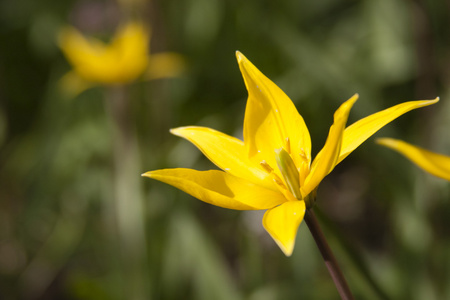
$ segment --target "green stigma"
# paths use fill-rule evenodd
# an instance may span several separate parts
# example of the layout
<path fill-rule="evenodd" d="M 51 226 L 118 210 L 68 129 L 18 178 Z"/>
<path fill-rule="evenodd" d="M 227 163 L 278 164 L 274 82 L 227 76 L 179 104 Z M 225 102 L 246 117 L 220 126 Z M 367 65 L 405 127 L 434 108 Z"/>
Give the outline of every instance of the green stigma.
<path fill-rule="evenodd" d="M 299 173 L 295 164 L 293 160 L 287 151 L 282 148 L 275 150 L 276 156 L 276 160 L 278 167 L 289 190 L 298 200 L 302 200 L 302 196 L 300 190 L 300 186 Z"/>

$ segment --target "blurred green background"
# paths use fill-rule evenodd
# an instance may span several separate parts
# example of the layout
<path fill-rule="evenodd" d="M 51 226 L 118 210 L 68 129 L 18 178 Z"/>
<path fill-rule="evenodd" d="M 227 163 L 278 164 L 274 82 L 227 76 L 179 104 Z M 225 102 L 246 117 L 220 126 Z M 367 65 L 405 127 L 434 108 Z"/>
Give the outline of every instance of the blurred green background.
<path fill-rule="evenodd" d="M 262 212 L 238 212 L 207 205 L 169 186 L 141 177 L 141 173 L 158 168 L 189 167 L 202 170 L 215 167 L 188 142 L 169 134 L 169 128 L 188 125 L 203 125 L 237 136 L 241 135 L 247 93 L 233 53 L 238 49 L 292 98 L 310 129 L 314 154 L 323 146 L 335 109 L 356 92 L 361 96 L 351 113 L 349 123 L 380 110 L 404 101 L 442 97 L 438 104 L 408 113 L 375 135 L 400 138 L 433 151 L 450 155 L 450 89 L 450 6 L 448 1 L 402 0 L 327 0 L 323 1 L 213 0 L 93 1 L 5 0 L 0 3 L 0 299 L 249 299 L 338 299 L 338 295 L 305 223 L 301 224 L 293 256 L 287 259 L 261 226 Z M 375 144 L 372 137 L 342 163 L 324 180 L 318 191 L 317 209 L 323 229 L 357 299 L 450 299 L 450 184 L 428 175 L 394 152 Z M 130 7 L 152 27 L 151 52 L 174 51 L 183 55 L 187 62 L 187 70 L 180 78 L 136 82 L 124 88 L 128 106 L 122 111 L 128 131 L 122 133 L 109 88 L 92 88 L 71 99 L 60 92 L 59 79 L 71 68 L 56 45 L 57 31 L 70 23 L 86 34 L 110 36 Z"/>

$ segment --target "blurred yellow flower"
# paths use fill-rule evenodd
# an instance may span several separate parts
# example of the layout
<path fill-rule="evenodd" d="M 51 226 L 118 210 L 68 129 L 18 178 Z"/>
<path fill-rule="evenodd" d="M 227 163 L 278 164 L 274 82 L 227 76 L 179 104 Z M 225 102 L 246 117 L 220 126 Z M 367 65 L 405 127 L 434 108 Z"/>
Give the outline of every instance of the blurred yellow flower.
<path fill-rule="evenodd" d="M 389 138 L 381 138 L 377 139 L 377 143 L 381 144 L 394 150 L 402 154 L 414 163 L 423 169 L 431 174 L 444 179 L 450 181 L 450 157 L 440 154 L 432 152 L 416 146 L 410 144 L 400 140 Z"/>
<path fill-rule="evenodd" d="M 177 76 L 182 70 L 184 63 L 180 55 L 173 53 L 164 53 L 149 55 L 149 41 L 150 35 L 149 31 L 141 22 L 129 22 L 118 29 L 110 43 L 106 44 L 99 40 L 91 37 L 87 38 L 73 27 L 67 27 L 61 30 L 59 37 L 59 45 L 74 70 L 63 76 L 62 83 L 66 89 L 76 94 L 93 85 L 120 85 L 129 83 L 142 76 L 146 79 L 152 79 Z"/>
<path fill-rule="evenodd" d="M 350 109 L 359 96 L 355 95 L 341 105 L 334 115 L 334 121 L 324 146 L 312 162 L 311 157 L 311 141 L 308 129 L 293 103 L 283 91 L 264 75 L 241 53 L 237 52 L 237 59 L 249 94 L 244 121 L 244 142 L 238 139 L 212 129 L 203 127 L 182 127 L 171 130 L 172 133 L 190 141 L 223 171 L 216 170 L 202 171 L 180 168 L 151 171 L 142 175 L 170 184 L 205 202 L 221 207 L 240 210 L 267 210 L 263 218 L 263 225 L 287 257 L 292 254 L 298 227 L 303 219 L 306 209 L 313 206 L 317 187 L 324 177 L 339 163 L 364 141 L 389 122 L 410 110 L 432 104 L 439 100 L 405 102 L 369 116 L 345 128 Z"/>

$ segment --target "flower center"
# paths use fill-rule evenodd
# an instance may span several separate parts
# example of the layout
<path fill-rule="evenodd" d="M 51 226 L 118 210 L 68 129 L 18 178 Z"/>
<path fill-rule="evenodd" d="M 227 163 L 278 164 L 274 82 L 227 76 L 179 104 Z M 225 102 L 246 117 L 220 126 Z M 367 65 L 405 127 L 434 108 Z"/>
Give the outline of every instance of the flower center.
<path fill-rule="evenodd" d="M 298 200 L 302 200 L 302 196 L 300 190 L 300 177 L 299 172 L 292 158 L 288 152 L 282 148 L 275 150 L 276 160 L 278 167 L 289 190 Z"/>

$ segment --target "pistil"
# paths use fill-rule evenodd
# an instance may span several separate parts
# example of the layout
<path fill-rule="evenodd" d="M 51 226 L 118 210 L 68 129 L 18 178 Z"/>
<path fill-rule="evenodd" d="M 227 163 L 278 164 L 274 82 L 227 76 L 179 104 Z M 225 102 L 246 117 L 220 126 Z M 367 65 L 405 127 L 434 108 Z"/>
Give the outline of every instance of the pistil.
<path fill-rule="evenodd" d="M 302 196 L 300 190 L 300 182 L 299 173 L 295 164 L 292 158 L 287 151 L 282 148 L 275 150 L 276 156 L 276 160 L 278 167 L 289 190 L 298 200 L 302 200 Z"/>

